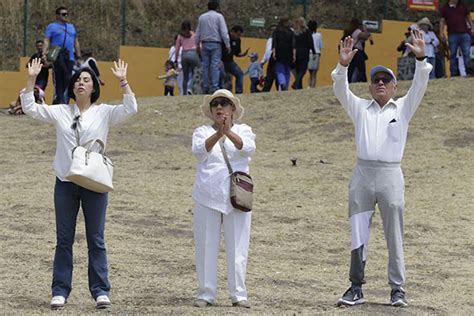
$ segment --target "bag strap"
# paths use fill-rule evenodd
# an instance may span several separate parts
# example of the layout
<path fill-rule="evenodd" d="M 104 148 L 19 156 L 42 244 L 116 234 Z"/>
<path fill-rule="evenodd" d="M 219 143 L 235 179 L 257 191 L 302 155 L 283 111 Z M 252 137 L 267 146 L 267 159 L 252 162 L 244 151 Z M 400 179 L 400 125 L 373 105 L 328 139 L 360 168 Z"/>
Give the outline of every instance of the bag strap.
<path fill-rule="evenodd" d="M 62 48 L 65 48 L 65 44 L 67 35 L 67 23 L 65 23 L 65 32 L 64 39 L 63 43 Z"/>
<path fill-rule="evenodd" d="M 224 140 L 219 140 L 219 144 L 221 148 L 221 151 L 223 155 L 225 161 L 229 171 L 229 174 L 231 174 L 233 173 L 233 169 L 232 168 L 229 160 L 227 154 L 224 144 Z"/>
<path fill-rule="evenodd" d="M 100 139 L 93 139 L 88 141 L 84 144 L 82 146 L 86 148 L 90 151 L 93 145 L 97 143 L 100 147 L 99 153 L 105 156 L 105 146 L 104 142 Z"/>

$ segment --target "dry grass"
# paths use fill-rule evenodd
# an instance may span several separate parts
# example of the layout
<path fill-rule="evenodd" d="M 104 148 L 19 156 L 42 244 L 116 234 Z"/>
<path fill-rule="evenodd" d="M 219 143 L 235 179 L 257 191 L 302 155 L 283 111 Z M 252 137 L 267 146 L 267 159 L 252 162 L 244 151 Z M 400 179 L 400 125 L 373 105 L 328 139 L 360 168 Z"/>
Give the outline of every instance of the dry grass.
<path fill-rule="evenodd" d="M 257 153 L 251 164 L 251 172 L 256 182 L 256 194 L 247 282 L 253 314 L 327 313 L 420 314 L 474 314 L 472 291 L 474 266 L 473 171 L 474 138 L 473 79 L 434 80 L 411 124 L 403 162 L 406 184 L 405 242 L 408 281 L 406 285 L 410 307 L 401 310 L 388 307 L 389 291 L 386 274 L 387 254 L 379 215 L 374 217 L 367 267 L 366 305 L 351 309 L 338 309 L 334 304 L 348 284 L 350 241 L 347 219 L 347 184 L 356 158 L 352 125 L 333 95 L 330 87 L 278 94 L 243 95 L 242 99 L 247 111 L 244 119 L 257 133 Z M 226 291 L 224 252 L 220 257 L 218 305 L 212 308 L 197 310 L 191 306 L 196 286 L 192 232 L 192 188 L 195 161 L 190 152 L 191 135 L 194 128 L 206 122 L 198 113 L 202 96 L 139 99 L 140 113 L 125 124 L 110 131 L 109 154 L 116 164 L 115 192 L 110 195 L 106 231 L 112 289 L 113 313 L 129 314 L 156 313 L 162 314 L 219 313 L 238 313 L 230 304 Z M 0 144 L 1 157 L 0 202 L 0 310 L 4 313 L 45 313 L 49 311 L 51 272 L 55 240 L 53 197 L 54 176 L 50 170 L 55 148 L 55 129 L 30 118 L 0 115 L 0 125 L 4 131 Z M 66 311 L 72 313 L 91 313 L 95 310 L 87 289 L 87 253 L 82 214 L 77 225 L 73 290 Z M 353 85 L 355 93 L 367 96 L 366 84 Z M 399 92 L 404 93 L 409 85 L 401 82 Z M 291 167 L 290 159 L 297 157 L 297 167 Z"/>

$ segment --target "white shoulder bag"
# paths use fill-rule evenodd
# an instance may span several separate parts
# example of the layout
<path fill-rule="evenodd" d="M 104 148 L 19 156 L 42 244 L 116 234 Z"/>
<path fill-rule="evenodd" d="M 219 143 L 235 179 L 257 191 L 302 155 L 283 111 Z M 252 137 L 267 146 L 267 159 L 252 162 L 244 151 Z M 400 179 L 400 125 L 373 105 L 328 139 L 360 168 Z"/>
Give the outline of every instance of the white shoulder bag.
<path fill-rule="evenodd" d="M 72 161 L 71 166 L 66 176 L 66 179 L 80 186 L 92 191 L 100 193 L 109 192 L 113 190 L 112 177 L 113 179 L 113 164 L 109 158 L 105 154 L 105 145 L 101 139 L 94 139 L 87 142 L 83 145 L 80 146 L 78 128 L 78 116 L 73 124 L 74 131 L 75 129 L 77 146 L 72 149 Z M 92 152 L 91 149 L 95 143 L 100 144 L 100 152 Z"/>

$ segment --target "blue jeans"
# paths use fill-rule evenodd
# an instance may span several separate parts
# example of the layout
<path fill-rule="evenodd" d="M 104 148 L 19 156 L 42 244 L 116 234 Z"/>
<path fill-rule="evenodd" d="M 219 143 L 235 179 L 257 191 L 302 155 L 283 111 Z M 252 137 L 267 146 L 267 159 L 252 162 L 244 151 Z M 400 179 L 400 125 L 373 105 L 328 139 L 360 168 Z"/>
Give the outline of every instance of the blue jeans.
<path fill-rule="evenodd" d="M 460 48 L 463 56 L 464 64 L 468 65 L 470 59 L 470 55 L 471 37 L 469 33 L 452 33 L 448 35 L 448 39 L 450 51 L 450 67 L 451 77 L 460 75 L 458 62 L 457 55 L 458 48 Z"/>
<path fill-rule="evenodd" d="M 222 55 L 221 43 L 215 42 L 203 42 L 201 51 L 202 57 L 202 80 L 203 89 L 205 93 L 211 93 L 219 89 L 219 67 Z"/>
<path fill-rule="evenodd" d="M 80 205 L 82 207 L 84 216 L 88 249 L 88 269 L 89 289 L 91 294 L 94 299 L 101 295 L 109 295 L 110 287 L 108 276 L 108 271 L 106 251 L 104 239 L 105 219 L 106 209 L 108 202 L 108 193 L 98 193 L 88 190 L 70 182 L 63 182 L 56 178 L 56 182 L 54 194 L 54 198 L 56 221 L 56 235 L 57 241 L 53 269 L 52 295 L 68 297 L 72 288 L 73 258 L 73 246 L 75 235 L 76 221 Z"/>
<path fill-rule="evenodd" d="M 182 91 L 183 95 L 187 95 L 189 86 L 188 82 L 192 82 L 192 78 L 194 73 L 194 69 L 200 65 L 200 61 L 198 56 L 196 52 L 196 50 L 186 50 L 182 52 L 182 57 L 181 62 L 183 70 L 183 76 Z"/>
<path fill-rule="evenodd" d="M 243 80 L 244 74 L 242 70 L 237 64 L 234 60 L 230 62 L 224 62 L 224 70 L 228 73 L 232 74 L 235 78 L 235 93 L 238 94 L 242 94 L 243 90 Z"/>
<path fill-rule="evenodd" d="M 276 62 L 275 67 L 276 77 L 280 86 L 282 90 L 288 90 L 289 86 L 290 76 L 290 65 L 285 63 Z"/>

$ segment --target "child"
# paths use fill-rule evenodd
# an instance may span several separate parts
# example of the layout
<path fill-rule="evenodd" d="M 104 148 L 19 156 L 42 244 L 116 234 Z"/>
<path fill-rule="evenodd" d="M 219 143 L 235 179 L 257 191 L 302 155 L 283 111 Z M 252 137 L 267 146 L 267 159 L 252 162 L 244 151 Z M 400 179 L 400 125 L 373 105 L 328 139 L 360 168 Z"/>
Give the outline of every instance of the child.
<path fill-rule="evenodd" d="M 251 93 L 261 92 L 260 91 L 257 87 L 259 85 L 260 81 L 260 80 L 263 76 L 263 71 L 261 66 L 259 62 L 258 61 L 258 55 L 255 51 L 249 55 L 251 63 L 250 64 L 246 72 L 244 73 L 247 74 L 248 72 L 251 81 L 251 85 L 250 87 Z"/>
<path fill-rule="evenodd" d="M 174 64 L 171 60 L 167 60 L 165 63 L 165 73 L 167 74 L 157 77 L 162 80 L 164 79 L 164 95 L 167 96 L 174 96 L 174 88 L 177 83 L 177 74 L 175 70 Z"/>

